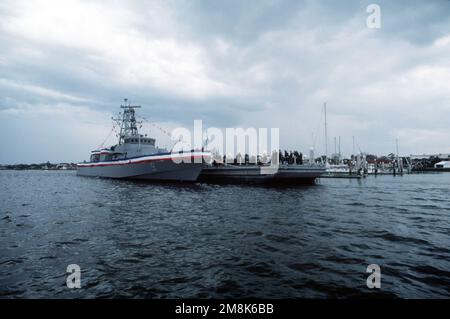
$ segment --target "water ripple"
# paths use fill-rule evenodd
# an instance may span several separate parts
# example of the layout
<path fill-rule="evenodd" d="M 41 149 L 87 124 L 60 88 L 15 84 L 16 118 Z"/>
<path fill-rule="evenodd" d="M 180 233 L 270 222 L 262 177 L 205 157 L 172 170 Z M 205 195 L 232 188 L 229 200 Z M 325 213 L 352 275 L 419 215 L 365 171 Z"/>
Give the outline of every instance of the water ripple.
<path fill-rule="evenodd" d="M 308 297 L 333 298 L 450 297 L 450 201 L 448 197 L 450 179 L 448 174 L 425 174 L 400 177 L 385 176 L 371 177 L 361 181 L 324 179 L 313 187 L 275 187 L 193 184 L 156 184 L 75 177 L 74 172 L 0 171 L 0 298 L 95 298 L 228 298 L 258 297 L 267 298 L 301 298 Z M 65 288 L 66 266 L 75 263 L 82 268 L 82 289 L 75 291 Z M 365 284 L 367 266 L 373 263 L 379 264 L 382 271 L 382 289 L 370 291 Z"/>

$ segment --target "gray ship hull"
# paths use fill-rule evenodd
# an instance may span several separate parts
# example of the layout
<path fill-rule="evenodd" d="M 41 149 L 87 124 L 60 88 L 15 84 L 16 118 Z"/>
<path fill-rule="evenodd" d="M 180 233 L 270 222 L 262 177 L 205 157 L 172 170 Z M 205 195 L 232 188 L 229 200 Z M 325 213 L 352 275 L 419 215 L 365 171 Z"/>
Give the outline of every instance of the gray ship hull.
<path fill-rule="evenodd" d="M 309 165 L 280 165 L 278 172 L 274 175 L 274 180 L 281 183 L 298 184 L 310 184 L 314 183 L 317 178 L 322 176 L 326 171 L 325 166 Z"/>
<path fill-rule="evenodd" d="M 270 172 L 270 169 L 255 165 L 244 165 L 240 166 L 230 165 L 224 166 L 206 166 L 199 177 L 199 181 L 203 182 L 224 183 L 257 183 L 272 184 L 311 184 L 315 183 L 316 178 L 320 177 L 325 171 L 325 168 L 316 166 L 302 165 L 283 165 L 278 168 L 278 170 Z"/>
<path fill-rule="evenodd" d="M 201 172 L 203 167 L 203 163 L 176 163 L 170 159 L 148 160 L 149 159 L 135 162 L 126 161 L 95 163 L 82 163 L 78 164 L 77 171 L 77 176 L 84 176 L 110 178 L 121 179 L 133 179 L 159 181 L 196 181 Z"/>
<path fill-rule="evenodd" d="M 211 166 L 206 166 L 203 170 L 199 178 L 199 181 L 204 182 L 231 183 L 261 183 L 266 182 L 273 178 L 273 174 L 262 174 L 259 166 L 238 166 L 228 165 L 226 166 L 221 166 L 217 167 Z"/>

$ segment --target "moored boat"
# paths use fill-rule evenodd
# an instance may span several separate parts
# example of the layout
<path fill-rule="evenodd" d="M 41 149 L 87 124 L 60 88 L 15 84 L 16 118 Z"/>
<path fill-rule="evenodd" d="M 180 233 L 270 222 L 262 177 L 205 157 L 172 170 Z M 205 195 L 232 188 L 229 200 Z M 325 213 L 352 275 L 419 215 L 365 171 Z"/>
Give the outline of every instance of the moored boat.
<path fill-rule="evenodd" d="M 117 144 L 109 148 L 92 151 L 89 162 L 84 162 L 77 164 L 77 175 L 81 176 L 85 176 L 126 179 L 154 180 L 161 181 L 196 181 L 202 170 L 204 160 L 208 160 L 210 156 L 209 152 L 198 151 L 182 152 L 173 153 L 164 148 L 160 148 L 155 145 L 156 140 L 145 135 L 139 134 L 135 114 L 135 108 L 140 108 L 126 103 L 120 107 L 124 109 L 122 118 L 118 120 L 120 127 L 119 140 Z"/>
<path fill-rule="evenodd" d="M 310 165 L 306 164 L 302 165 L 282 165 L 273 167 L 269 165 L 238 165 L 223 164 L 219 165 L 206 165 L 199 177 L 199 181 L 203 182 L 224 183 L 237 183 L 292 184 L 313 184 L 318 177 L 325 173 L 325 167 L 321 165 Z"/>

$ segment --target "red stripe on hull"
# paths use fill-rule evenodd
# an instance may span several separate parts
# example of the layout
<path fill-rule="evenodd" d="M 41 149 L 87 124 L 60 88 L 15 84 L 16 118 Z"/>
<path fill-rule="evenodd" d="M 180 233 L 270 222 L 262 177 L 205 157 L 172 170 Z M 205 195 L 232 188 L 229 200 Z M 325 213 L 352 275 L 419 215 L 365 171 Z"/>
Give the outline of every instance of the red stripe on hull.
<path fill-rule="evenodd" d="M 146 160 L 136 161 L 125 163 L 115 163 L 95 164 L 77 164 L 78 167 L 92 167 L 113 166 L 119 166 L 137 164 L 148 163 L 158 161 L 162 161 L 171 160 L 174 158 L 170 157 L 168 158 L 148 159 Z M 194 156 L 178 157 L 175 159 L 180 160 L 202 158 L 209 157 L 207 156 L 201 155 L 203 156 Z"/>

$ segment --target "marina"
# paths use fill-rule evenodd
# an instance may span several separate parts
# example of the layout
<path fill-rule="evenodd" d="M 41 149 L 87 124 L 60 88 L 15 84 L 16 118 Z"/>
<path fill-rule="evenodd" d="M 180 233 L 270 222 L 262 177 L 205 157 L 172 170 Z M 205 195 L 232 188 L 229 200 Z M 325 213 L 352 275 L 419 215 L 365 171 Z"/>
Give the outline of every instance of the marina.
<path fill-rule="evenodd" d="M 77 175 L 82 176 L 161 181 L 172 181 L 207 182 L 224 184 L 229 183 L 296 184 L 314 184 L 318 178 L 340 178 L 357 179 L 364 178 L 370 175 L 401 175 L 412 172 L 415 168 L 420 167 L 425 171 L 450 171 L 450 161 L 433 162 L 433 167 L 421 167 L 421 163 L 413 162 L 412 157 L 399 157 L 397 140 L 397 155 L 391 154 L 387 157 L 379 158 L 375 156 L 363 153 L 352 155 L 350 159 L 343 159 L 340 150 L 341 139 L 339 137 L 339 152 L 337 152 L 337 139 L 335 138 L 335 154 L 329 159 L 327 153 L 327 145 L 325 145 L 325 155 L 317 159 L 314 156 L 314 147 L 310 149 L 309 157 L 304 156 L 300 151 L 288 152 L 279 150 L 275 158 L 278 162 L 274 162 L 274 158 L 261 162 L 258 154 L 258 160 L 251 163 L 246 153 L 244 163 L 240 154 L 229 163 L 224 156 L 215 157 L 203 147 L 199 150 L 173 152 L 156 146 L 156 139 L 139 134 L 135 112 L 141 106 L 132 106 L 125 98 L 125 104 L 120 106 L 123 110 L 122 117 L 115 120 L 120 129 L 118 144 L 110 147 L 92 151 L 89 162 L 85 161 L 77 165 Z M 326 117 L 327 108 L 325 103 L 324 107 L 325 121 L 325 136 L 328 135 Z"/>

